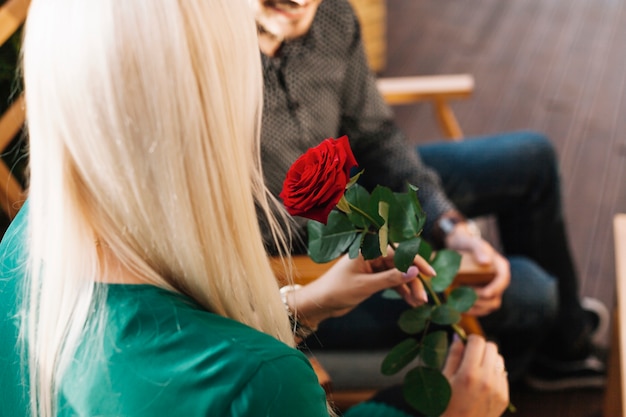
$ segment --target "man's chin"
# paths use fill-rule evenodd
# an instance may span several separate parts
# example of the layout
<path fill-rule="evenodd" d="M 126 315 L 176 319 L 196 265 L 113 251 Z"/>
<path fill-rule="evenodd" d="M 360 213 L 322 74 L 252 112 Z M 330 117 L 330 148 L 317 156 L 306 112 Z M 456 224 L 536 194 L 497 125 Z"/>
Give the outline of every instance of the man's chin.
<path fill-rule="evenodd" d="M 301 26 L 298 19 L 292 20 L 281 16 L 280 18 L 274 17 L 270 18 L 266 18 L 263 16 L 257 16 L 257 23 L 262 29 L 264 31 L 278 39 L 289 40 L 303 35 L 306 31 L 299 30 L 298 27 Z"/>

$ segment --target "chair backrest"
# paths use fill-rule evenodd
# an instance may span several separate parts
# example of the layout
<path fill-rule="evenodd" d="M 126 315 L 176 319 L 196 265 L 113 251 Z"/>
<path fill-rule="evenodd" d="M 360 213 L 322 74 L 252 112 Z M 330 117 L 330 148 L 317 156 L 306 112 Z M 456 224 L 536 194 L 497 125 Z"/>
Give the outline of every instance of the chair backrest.
<path fill-rule="evenodd" d="M 0 45 L 4 44 L 5 41 L 13 35 L 25 20 L 30 0 L 9 0 L 0 6 Z"/>
<path fill-rule="evenodd" d="M 363 42 L 369 66 L 374 72 L 379 73 L 385 69 L 386 65 L 387 42 L 386 33 L 386 25 L 387 13 L 386 0 L 349 0 L 359 20 Z"/>

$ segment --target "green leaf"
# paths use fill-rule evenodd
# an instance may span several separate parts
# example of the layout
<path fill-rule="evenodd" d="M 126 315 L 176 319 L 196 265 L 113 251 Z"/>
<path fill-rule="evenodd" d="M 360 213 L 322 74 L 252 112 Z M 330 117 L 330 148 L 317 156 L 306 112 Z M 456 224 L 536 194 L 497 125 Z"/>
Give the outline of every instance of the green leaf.
<path fill-rule="evenodd" d="M 421 230 L 418 227 L 418 223 L 415 210 L 412 201 L 407 200 L 406 194 L 398 193 L 393 193 L 388 187 L 378 186 L 372 191 L 370 203 L 370 208 L 382 201 L 388 203 L 390 207 L 389 220 L 389 237 L 391 241 L 398 242 L 417 236 Z"/>
<path fill-rule="evenodd" d="M 412 338 L 408 338 L 394 346 L 384 359 L 381 365 L 381 371 L 383 375 L 394 375 L 417 357 L 420 351 L 418 341 Z"/>
<path fill-rule="evenodd" d="M 370 196 L 370 200 L 368 206 L 368 212 L 375 212 L 378 216 L 379 210 L 379 203 L 383 202 L 387 203 L 391 208 L 398 204 L 393 193 L 389 188 L 379 185 L 375 187 Z"/>
<path fill-rule="evenodd" d="M 339 201 L 336 206 L 338 210 L 339 210 L 347 214 L 350 214 L 351 212 L 350 206 L 344 195 Z"/>
<path fill-rule="evenodd" d="M 441 292 L 448 288 L 448 287 L 453 281 L 459 269 L 461 260 L 461 255 L 456 251 L 444 249 L 437 252 L 435 258 L 431 264 L 437 273 L 437 274 L 432 280 L 432 287 L 435 292 Z"/>
<path fill-rule="evenodd" d="M 347 217 L 358 227 L 368 229 L 371 225 L 375 225 L 368 216 L 369 216 L 367 209 L 369 205 L 370 196 L 368 191 L 357 183 L 346 191 L 344 195 L 345 199 L 353 207 Z M 372 219 L 376 222 L 382 225 L 382 221 L 377 216 Z"/>
<path fill-rule="evenodd" d="M 369 233 L 364 236 L 363 242 L 361 248 L 361 253 L 366 260 L 375 259 L 383 255 L 380 250 L 379 242 L 378 233 L 373 234 Z"/>
<path fill-rule="evenodd" d="M 386 299 L 393 300 L 401 300 L 402 298 L 400 294 L 396 291 L 392 289 L 385 289 L 380 296 Z"/>
<path fill-rule="evenodd" d="M 380 228 L 378 233 L 379 243 L 379 247 L 381 254 L 387 254 L 388 238 L 388 228 L 389 208 L 390 210 L 389 204 L 383 201 L 380 201 L 378 211 L 381 217 L 384 221 L 384 224 Z"/>
<path fill-rule="evenodd" d="M 417 195 L 418 187 L 411 184 L 407 183 L 408 190 L 407 195 L 412 201 L 411 201 L 418 218 L 418 229 L 422 230 L 426 221 L 426 215 L 420 203 Z"/>
<path fill-rule="evenodd" d="M 419 247 L 418 255 L 419 255 L 430 263 L 432 256 L 432 248 L 430 244 L 424 240 L 422 240 L 422 242 L 420 246 Z"/>
<path fill-rule="evenodd" d="M 390 213 L 390 236 L 393 241 L 400 242 L 417 236 L 421 233 L 425 220 L 425 215 L 420 206 L 416 204 L 417 200 L 414 195 L 414 191 L 410 190 L 406 193 L 394 193 L 394 198 L 396 202 Z"/>
<path fill-rule="evenodd" d="M 367 229 L 374 228 L 372 229 L 378 230 L 384 224 L 384 220 L 378 215 L 378 202 L 374 205 L 372 205 L 372 198 L 367 190 L 362 186 L 358 184 L 355 184 L 347 190 L 344 195 L 351 205 L 351 210 L 350 219 L 356 224 Z"/>
<path fill-rule="evenodd" d="M 398 270 L 406 272 L 409 267 L 414 264 L 414 260 L 419 251 L 420 246 L 422 242 L 422 238 L 415 237 L 415 238 L 401 242 L 398 245 L 394 254 L 394 264 Z"/>
<path fill-rule="evenodd" d="M 351 187 L 355 184 L 356 184 L 360 176 L 363 174 L 364 170 L 361 170 L 356 174 L 350 178 L 350 179 L 346 185 L 346 189 L 352 188 Z"/>
<path fill-rule="evenodd" d="M 362 232 L 359 236 L 356 237 L 352 243 L 349 248 L 348 251 L 350 259 L 354 259 L 358 257 L 360 253 L 361 246 L 363 242 L 364 237 L 366 234 L 366 232 Z"/>
<path fill-rule="evenodd" d="M 424 305 L 404 311 L 399 317 L 398 322 L 400 329 L 409 334 L 416 334 L 424 330 L 427 322 L 430 318 L 432 309 L 432 306 L 425 304 Z"/>
<path fill-rule="evenodd" d="M 445 331 L 437 331 L 428 334 L 422 341 L 422 348 L 420 356 L 425 365 L 433 368 L 442 369 L 447 354 L 448 344 L 447 335 Z"/>
<path fill-rule="evenodd" d="M 343 213 L 333 210 L 329 215 L 328 220 L 326 225 L 316 221 L 309 221 L 307 227 L 309 238 L 308 253 L 312 260 L 318 263 L 325 263 L 333 260 L 345 253 L 353 242 L 357 235 L 358 231 Z"/>
<path fill-rule="evenodd" d="M 438 416 L 442 414 L 447 407 L 451 397 L 451 388 L 449 382 L 439 370 L 420 366 L 408 372 L 405 378 L 403 388 L 403 393 L 406 400 L 412 407 L 427 416 Z"/>
<path fill-rule="evenodd" d="M 450 325 L 458 323 L 461 317 L 459 312 L 445 304 L 444 305 L 435 306 L 431 314 L 431 320 L 435 323 L 441 325 Z"/>
<path fill-rule="evenodd" d="M 448 296 L 447 299 L 446 304 L 458 311 L 462 313 L 468 311 L 474 304 L 477 298 L 477 295 L 474 289 L 470 287 L 463 286 L 455 288 Z"/>

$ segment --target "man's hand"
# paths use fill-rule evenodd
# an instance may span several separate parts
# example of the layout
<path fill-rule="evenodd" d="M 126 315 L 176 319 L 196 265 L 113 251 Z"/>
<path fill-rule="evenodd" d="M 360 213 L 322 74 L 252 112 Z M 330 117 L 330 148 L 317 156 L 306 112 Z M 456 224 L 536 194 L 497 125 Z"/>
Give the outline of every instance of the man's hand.
<path fill-rule="evenodd" d="M 451 346 L 442 372 L 448 379 L 452 388 L 452 396 L 447 408 L 442 417 L 454 416 L 481 417 L 494 417 L 502 415 L 509 402 L 509 387 L 503 358 L 498 352 L 497 347 L 494 343 L 485 341 L 482 337 L 470 334 L 466 347 L 459 340 L 455 340 Z"/>
<path fill-rule="evenodd" d="M 464 221 L 456 224 L 452 232 L 447 235 L 445 241 L 446 247 L 453 250 L 469 252 L 476 262 L 480 265 L 489 265 L 493 267 L 496 273 L 495 277 L 490 283 L 485 286 L 475 288 L 478 298 L 474 305 L 468 312 L 468 314 L 479 316 L 484 316 L 500 308 L 503 294 L 510 282 L 510 266 L 508 260 L 500 254 L 486 241 L 474 233 Z"/>

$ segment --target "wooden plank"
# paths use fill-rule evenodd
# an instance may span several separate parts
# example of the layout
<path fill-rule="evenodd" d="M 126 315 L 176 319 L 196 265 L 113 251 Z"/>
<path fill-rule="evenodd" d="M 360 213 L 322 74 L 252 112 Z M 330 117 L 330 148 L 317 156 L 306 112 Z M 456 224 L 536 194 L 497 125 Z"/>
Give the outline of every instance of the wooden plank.
<path fill-rule="evenodd" d="M 470 97 L 474 89 L 475 80 L 473 76 L 469 74 L 451 74 L 449 75 L 437 75 L 381 78 L 377 80 L 377 86 L 387 102 L 391 105 L 399 105 L 413 103 L 420 100 L 451 99 L 458 99 Z"/>
<path fill-rule="evenodd" d="M 480 265 L 473 261 L 472 257 L 468 255 L 463 255 L 458 275 L 455 280 L 455 285 L 484 285 L 493 279 L 495 272 L 491 267 Z M 337 260 L 322 264 L 316 263 L 309 257 L 305 255 L 297 255 L 292 257 L 291 271 L 295 282 L 299 284 L 304 285 L 318 278 L 328 270 Z M 287 283 L 287 277 L 290 272 L 288 264 L 283 265 L 281 258 L 271 257 L 270 262 L 279 282 L 283 285 Z"/>
<path fill-rule="evenodd" d="M 8 0 L 0 9 L 0 45 L 4 43 L 21 25 L 24 21 L 26 16 L 28 7 L 30 4 L 30 0 Z"/>
<path fill-rule="evenodd" d="M 626 214 L 617 214 L 614 218 L 614 232 L 615 250 L 617 303 L 616 308 L 616 320 L 614 322 L 611 349 L 611 354 L 609 364 L 609 375 L 604 407 L 604 417 L 624 417 L 624 399 L 626 399 L 626 362 L 623 357 L 626 346 Z"/>
<path fill-rule="evenodd" d="M 0 152 L 3 152 L 22 127 L 25 120 L 25 108 L 24 95 L 22 94 L 16 99 L 0 118 Z"/>

